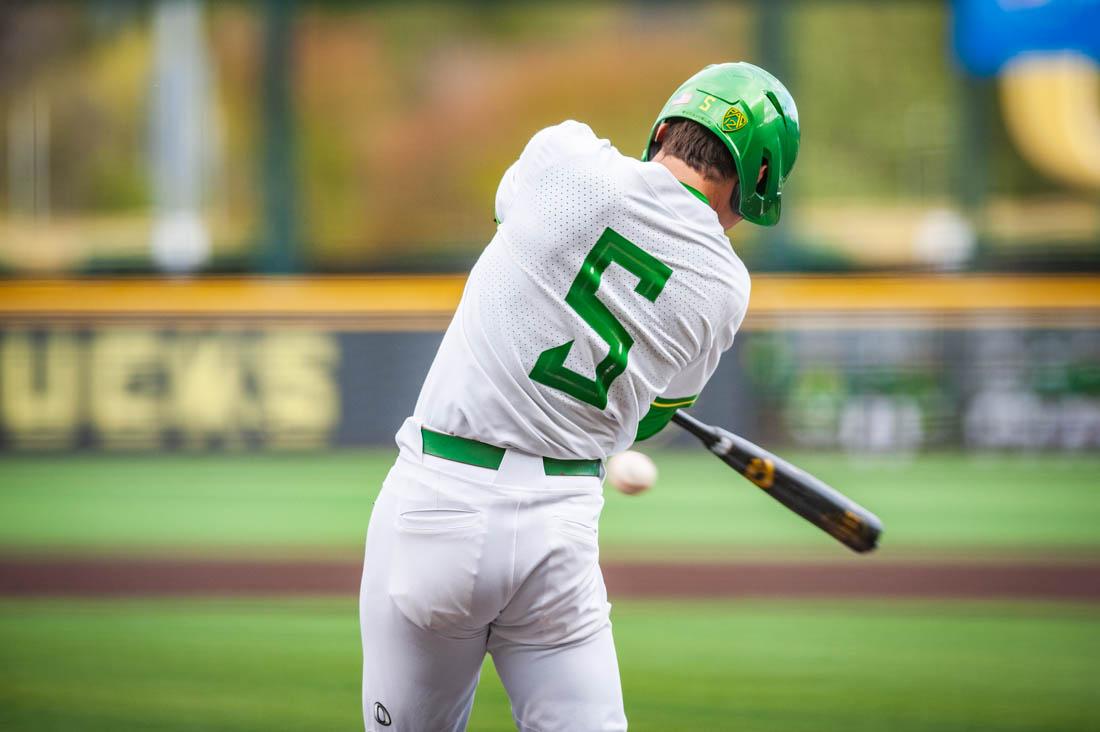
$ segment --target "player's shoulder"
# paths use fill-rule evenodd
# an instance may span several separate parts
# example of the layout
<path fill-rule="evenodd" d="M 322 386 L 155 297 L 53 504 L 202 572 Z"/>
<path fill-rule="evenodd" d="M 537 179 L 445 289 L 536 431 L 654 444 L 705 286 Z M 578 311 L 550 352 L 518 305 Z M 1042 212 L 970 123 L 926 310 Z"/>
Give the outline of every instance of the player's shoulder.
<path fill-rule="evenodd" d="M 675 256 L 683 265 L 683 270 L 694 278 L 691 287 L 705 294 L 706 306 L 700 306 L 701 314 L 713 324 L 719 326 L 728 322 L 738 327 L 747 310 L 751 292 L 751 278 L 747 267 L 736 252 L 725 232 L 718 228 L 706 228 L 684 227 L 681 231 L 680 244 Z"/>
<path fill-rule="evenodd" d="M 571 119 L 542 129 L 533 135 L 527 147 L 528 151 L 548 161 L 554 158 L 564 158 L 613 149 L 610 142 L 606 139 L 598 137 L 588 124 Z"/>

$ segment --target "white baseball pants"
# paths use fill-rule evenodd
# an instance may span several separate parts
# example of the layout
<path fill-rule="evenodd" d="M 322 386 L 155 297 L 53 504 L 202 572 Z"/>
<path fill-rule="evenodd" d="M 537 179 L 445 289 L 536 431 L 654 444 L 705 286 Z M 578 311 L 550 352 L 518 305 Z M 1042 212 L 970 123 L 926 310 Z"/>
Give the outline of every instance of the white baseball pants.
<path fill-rule="evenodd" d="M 515 724 L 523 732 L 622 730 L 627 729 L 605 588 L 598 563 L 597 524 L 603 502 L 600 477 L 544 475 L 542 458 L 508 450 L 498 470 L 472 466 L 422 454 L 417 426 L 409 422 L 398 437 L 402 452 L 385 481 L 369 522 L 360 600 L 360 615 L 364 656 L 363 703 L 366 730 L 426 732 L 465 730 L 485 653 L 489 651 L 510 698 Z"/>

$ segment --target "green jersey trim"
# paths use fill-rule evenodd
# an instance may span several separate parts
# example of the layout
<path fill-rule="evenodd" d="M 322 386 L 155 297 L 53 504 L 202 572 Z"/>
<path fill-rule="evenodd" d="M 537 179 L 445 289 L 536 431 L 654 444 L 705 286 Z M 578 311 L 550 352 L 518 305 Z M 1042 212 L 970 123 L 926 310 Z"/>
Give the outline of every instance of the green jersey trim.
<path fill-rule="evenodd" d="M 684 408 L 692 406 L 695 402 L 698 396 L 693 396 L 676 399 L 665 399 L 659 398 L 655 399 L 652 406 L 664 408 Z"/>
<path fill-rule="evenodd" d="M 700 191 L 684 182 L 680 181 L 681 183 L 686 189 L 700 200 L 709 206 L 709 201 L 707 197 Z"/>
<path fill-rule="evenodd" d="M 698 395 L 676 398 L 661 398 L 655 399 L 646 415 L 640 420 L 635 440 L 636 442 L 646 440 L 660 432 L 669 422 L 677 409 L 691 407 L 695 402 Z"/>

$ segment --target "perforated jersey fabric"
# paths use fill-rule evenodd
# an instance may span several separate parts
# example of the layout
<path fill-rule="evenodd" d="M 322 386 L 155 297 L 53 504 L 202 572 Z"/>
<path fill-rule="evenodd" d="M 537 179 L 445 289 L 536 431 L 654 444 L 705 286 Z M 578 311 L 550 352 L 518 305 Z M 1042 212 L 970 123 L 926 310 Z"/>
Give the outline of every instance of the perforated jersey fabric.
<path fill-rule="evenodd" d="M 733 341 L 747 308 L 751 286 L 746 268 L 733 251 L 714 211 L 679 183 L 666 167 L 624 156 L 582 122 L 568 121 L 538 132 L 503 177 L 496 198 L 497 232 L 471 271 L 460 304 L 440 346 L 417 403 L 413 419 L 433 429 L 533 454 L 562 459 L 601 459 L 627 448 L 633 442 L 639 421 L 655 398 L 676 399 L 698 394 Z M 595 295 L 633 338 L 624 372 L 611 382 L 602 408 L 530 378 L 542 352 L 573 342 L 563 366 L 593 380 L 597 364 L 608 355 L 609 345 L 565 299 L 587 256 L 608 227 L 671 269 L 663 288 L 652 302 L 635 291 L 640 279 L 613 261 L 605 270 Z"/>

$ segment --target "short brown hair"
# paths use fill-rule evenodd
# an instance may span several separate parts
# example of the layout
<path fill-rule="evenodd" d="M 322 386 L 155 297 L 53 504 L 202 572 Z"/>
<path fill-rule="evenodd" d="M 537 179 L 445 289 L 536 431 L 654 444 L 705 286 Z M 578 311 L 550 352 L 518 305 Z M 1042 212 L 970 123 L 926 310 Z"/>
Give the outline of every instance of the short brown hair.
<path fill-rule="evenodd" d="M 659 151 L 681 160 L 706 178 L 712 180 L 722 180 L 736 178 L 737 170 L 731 152 L 716 135 L 695 121 L 683 118 L 668 119 L 668 128 L 660 142 L 654 142 L 649 152 L 649 160 Z"/>

